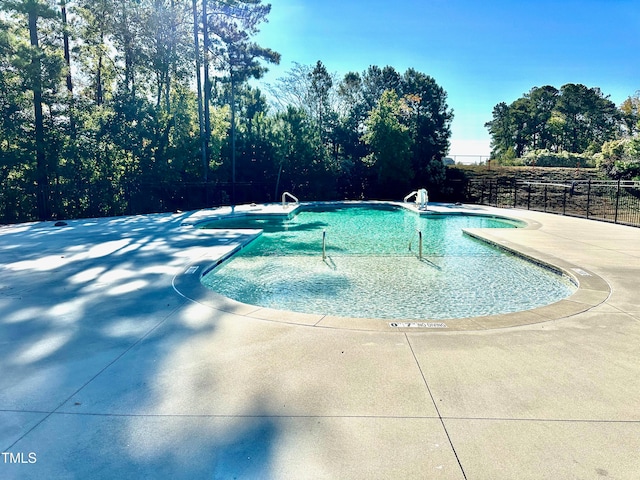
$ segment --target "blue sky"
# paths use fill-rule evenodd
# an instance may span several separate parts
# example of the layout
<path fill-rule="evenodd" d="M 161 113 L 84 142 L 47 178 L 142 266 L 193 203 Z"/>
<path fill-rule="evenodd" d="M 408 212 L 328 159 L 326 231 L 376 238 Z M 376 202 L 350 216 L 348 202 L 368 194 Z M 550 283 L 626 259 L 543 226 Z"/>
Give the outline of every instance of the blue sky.
<path fill-rule="evenodd" d="M 285 75 L 295 62 L 311 66 L 321 59 L 328 70 L 341 76 L 350 71 L 363 72 L 369 65 L 392 66 L 401 73 L 411 67 L 430 75 L 448 92 L 448 104 L 454 111 L 451 154 L 488 155 L 490 138 L 483 124 L 490 120 L 493 107 L 501 101 L 511 103 L 535 86 L 552 85 L 558 88 L 567 83 L 581 83 L 591 87 L 598 87 L 617 104 L 640 89 L 640 0 L 358 0 L 262 0 L 273 5 L 268 23 L 261 26 L 258 43 L 282 53 L 280 66 L 271 66 L 265 81 L 270 82 Z"/>

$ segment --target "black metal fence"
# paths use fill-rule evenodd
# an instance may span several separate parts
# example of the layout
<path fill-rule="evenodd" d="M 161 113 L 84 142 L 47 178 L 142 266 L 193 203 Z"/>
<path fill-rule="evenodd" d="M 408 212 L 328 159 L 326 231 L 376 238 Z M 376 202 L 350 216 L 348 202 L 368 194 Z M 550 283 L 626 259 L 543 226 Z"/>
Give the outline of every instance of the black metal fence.
<path fill-rule="evenodd" d="M 145 184 L 138 185 L 130 194 L 128 203 L 129 213 L 145 213 L 181 210 L 185 211 L 206 208 L 223 205 L 274 202 L 278 200 L 274 197 L 272 184 L 253 182 L 238 182 L 234 184 L 225 182 L 178 182 L 172 183 Z"/>
<path fill-rule="evenodd" d="M 174 182 L 152 183 L 123 183 L 104 181 L 91 183 L 59 182 L 51 186 L 47 201 L 51 219 L 87 218 L 141 214 L 181 210 L 185 211 L 231 204 L 260 203 L 276 201 L 273 185 L 269 183 L 225 182 Z M 36 187 L 25 183 L 4 181 L 0 185 L 0 225 L 37 220 Z"/>
<path fill-rule="evenodd" d="M 587 218 L 640 227 L 640 181 L 618 181 L 584 180 L 549 182 L 500 179 L 449 180 L 440 193 L 432 195 L 434 201 L 475 203 L 507 208 L 519 208 Z M 59 184 L 52 187 L 51 209 L 53 218 L 63 219 L 126 215 L 181 210 L 185 211 L 222 205 L 272 202 L 277 201 L 272 183 L 263 183 L 181 182 L 122 184 L 107 182 L 86 185 L 70 184 Z M 36 220 L 35 192 L 4 183 L 0 197 L 0 224 Z"/>
<path fill-rule="evenodd" d="M 585 218 L 640 227 L 640 182 L 634 181 L 579 180 L 559 183 L 548 182 L 485 179 L 481 180 L 470 180 L 467 185 L 465 197 L 466 202 L 506 208 L 519 208 Z"/>

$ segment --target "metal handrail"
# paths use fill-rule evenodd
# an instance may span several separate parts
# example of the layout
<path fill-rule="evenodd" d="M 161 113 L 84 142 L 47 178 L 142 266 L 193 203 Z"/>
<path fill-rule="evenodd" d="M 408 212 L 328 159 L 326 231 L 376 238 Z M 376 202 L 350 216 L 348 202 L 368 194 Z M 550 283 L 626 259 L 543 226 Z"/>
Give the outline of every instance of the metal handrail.
<path fill-rule="evenodd" d="M 423 237 L 422 232 L 421 230 L 417 230 L 418 237 L 419 239 L 418 256 L 419 260 L 422 260 L 423 254 Z M 409 243 L 408 247 L 409 251 L 412 251 L 412 247 L 413 239 L 416 237 L 412 237 Z"/>
<path fill-rule="evenodd" d="M 323 230 L 322 239 L 322 257 L 323 261 L 326 260 L 326 230 Z"/>
<path fill-rule="evenodd" d="M 554 186 L 566 188 L 569 188 L 573 185 L 570 183 L 557 183 L 545 182 L 527 181 L 523 181 L 522 184 L 527 185 L 531 185 L 550 186 Z"/>
<path fill-rule="evenodd" d="M 404 197 L 404 202 L 406 203 L 412 196 L 416 196 L 417 199 L 418 191 L 414 191 Z"/>
<path fill-rule="evenodd" d="M 282 195 L 282 208 L 285 209 L 288 207 L 288 203 L 286 202 L 286 198 L 289 197 L 297 204 L 299 201 L 297 197 L 288 192 L 284 192 Z"/>

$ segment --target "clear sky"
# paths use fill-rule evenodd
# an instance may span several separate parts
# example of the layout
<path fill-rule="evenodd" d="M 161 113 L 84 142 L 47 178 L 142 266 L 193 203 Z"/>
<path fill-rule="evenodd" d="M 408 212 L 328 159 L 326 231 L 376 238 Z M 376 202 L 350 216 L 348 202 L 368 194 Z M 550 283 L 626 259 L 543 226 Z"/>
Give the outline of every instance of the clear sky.
<path fill-rule="evenodd" d="M 264 81 L 271 82 L 285 75 L 295 62 L 311 66 L 320 59 L 328 70 L 341 76 L 350 71 L 362 72 L 370 65 L 391 66 L 401 73 L 410 67 L 432 76 L 448 95 L 448 103 L 455 115 L 452 126 L 452 155 L 489 155 L 489 135 L 483 124 L 492 119 L 492 108 L 501 101 L 511 103 L 535 86 L 552 85 L 558 88 L 567 83 L 582 83 L 589 87 L 598 87 L 618 105 L 640 88 L 640 0 L 300 0 L 262 0 L 272 5 L 269 23 L 263 24 L 256 42 L 282 53 L 281 65 L 271 67 Z"/>

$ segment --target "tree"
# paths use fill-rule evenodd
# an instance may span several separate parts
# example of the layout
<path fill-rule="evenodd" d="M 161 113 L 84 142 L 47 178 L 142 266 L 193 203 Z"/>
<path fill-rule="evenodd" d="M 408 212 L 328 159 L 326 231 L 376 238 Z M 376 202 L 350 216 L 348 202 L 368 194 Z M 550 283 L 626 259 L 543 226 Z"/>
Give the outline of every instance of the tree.
<path fill-rule="evenodd" d="M 370 66 L 362 75 L 363 99 L 368 113 L 375 107 L 382 96 L 384 92 L 390 90 L 396 92 L 399 97 L 403 94 L 401 87 L 402 79 L 400 74 L 391 66 L 386 66 L 383 68 L 376 66 Z"/>
<path fill-rule="evenodd" d="M 321 149 L 332 150 L 335 155 L 337 146 L 332 134 L 337 121 L 335 90 L 335 75 L 329 73 L 321 60 L 313 66 L 294 63 L 294 67 L 288 71 L 286 76 L 278 79 L 275 85 L 269 85 L 269 91 L 275 101 L 275 105 L 280 111 L 284 111 L 290 106 L 303 110 L 318 131 L 318 138 L 320 142 L 317 147 L 319 155 L 328 155 Z"/>
<path fill-rule="evenodd" d="M 109 56 L 110 45 L 115 19 L 115 6 L 112 0 L 85 0 L 76 7 L 75 12 L 79 19 L 78 34 L 82 40 L 76 47 L 77 51 L 77 61 L 81 68 L 83 74 L 88 80 L 88 85 L 85 89 L 84 96 L 94 102 L 96 106 L 101 106 L 106 101 L 110 100 L 112 96 L 113 85 L 116 75 L 115 63 Z"/>
<path fill-rule="evenodd" d="M 236 121 L 235 117 L 236 109 L 235 95 L 237 86 L 250 78 L 260 78 L 267 70 L 259 61 L 263 60 L 272 63 L 279 63 L 281 54 L 250 41 L 251 36 L 258 32 L 258 24 L 265 21 L 271 6 L 261 4 L 261 0 L 236 0 L 228 3 L 220 2 L 216 5 L 217 9 L 211 16 L 211 27 L 215 32 L 218 39 L 214 53 L 217 58 L 217 66 L 222 70 L 228 72 L 228 80 L 230 88 L 231 124 L 232 204 L 235 204 L 235 195 L 236 173 L 235 165 L 236 157 Z"/>
<path fill-rule="evenodd" d="M 29 51 L 23 50 L 27 57 L 24 66 L 25 78 L 28 88 L 32 93 L 34 117 L 34 140 L 36 163 L 37 202 L 38 218 L 42 220 L 49 218 L 51 214 L 50 203 L 50 182 L 49 173 L 50 167 L 46 152 L 43 104 L 44 77 L 43 63 L 46 59 L 44 50 L 40 46 L 38 22 L 41 19 L 55 18 L 55 12 L 46 4 L 42 3 L 38 0 L 24 0 L 20 1 L 3 1 L 4 8 L 13 10 L 25 16 L 28 24 L 30 47 Z"/>
<path fill-rule="evenodd" d="M 362 80 L 360 73 L 348 72 L 338 85 L 337 92 L 338 100 L 337 104 L 338 120 L 333 134 L 337 147 L 339 179 L 339 187 L 345 198 L 356 198 L 361 197 L 365 188 L 366 168 L 362 160 L 370 153 L 362 138 L 365 130 L 365 121 L 369 113 L 365 104 Z"/>
<path fill-rule="evenodd" d="M 513 150 L 513 126 L 509 107 L 505 102 L 501 102 L 493 107 L 492 115 L 493 119 L 485 124 L 485 128 L 487 128 L 491 137 L 491 157 L 500 159 L 504 157 L 510 149 Z"/>
<path fill-rule="evenodd" d="M 156 166 L 166 170 L 170 170 L 168 152 L 172 131 L 177 127 L 176 118 L 177 113 L 172 106 L 173 93 L 182 84 L 188 84 L 190 69 L 190 56 L 182 52 L 189 52 L 189 30 L 180 26 L 187 24 L 188 12 L 187 5 L 171 0 L 153 0 L 153 5 L 149 12 L 143 16 L 141 37 L 142 37 L 144 57 L 148 59 L 147 67 L 144 71 L 148 74 L 147 91 L 153 91 L 155 99 L 154 106 L 154 135 L 152 152 Z M 188 132 L 172 132 L 180 136 Z"/>
<path fill-rule="evenodd" d="M 29 212 L 33 209 L 32 204 L 36 199 L 27 190 L 24 179 L 32 163 L 31 145 L 28 138 L 24 139 L 24 112 L 33 107 L 28 92 L 23 89 L 22 62 L 17 62 L 16 53 L 20 39 L 16 37 L 9 24 L 0 19 L 0 177 L 0 216 L 4 218 L 4 222 L 17 221 L 24 218 L 23 212 Z"/>
<path fill-rule="evenodd" d="M 63 34 L 63 42 L 64 56 L 66 68 L 66 84 L 69 100 L 69 125 L 72 139 L 75 140 L 76 132 L 74 107 L 72 71 L 71 66 L 71 59 L 69 37 L 69 26 L 67 18 L 67 13 L 66 0 L 61 0 L 60 4 Z"/>
<path fill-rule="evenodd" d="M 308 96 L 310 88 L 310 84 L 312 67 L 295 62 L 293 62 L 293 67 L 287 71 L 286 75 L 278 78 L 274 84 L 268 84 L 267 89 L 277 110 L 281 112 L 287 111 L 289 107 L 305 110 L 308 115 L 311 116 L 310 107 L 308 101 Z"/>
<path fill-rule="evenodd" d="M 337 89 L 337 98 L 338 96 L 337 109 L 341 118 L 346 119 L 347 122 L 352 125 L 353 130 L 356 131 L 363 125 L 366 117 L 371 108 L 367 109 L 364 99 L 364 94 L 362 76 L 356 72 L 348 72 L 339 83 Z"/>
<path fill-rule="evenodd" d="M 333 79 L 321 61 L 318 61 L 315 67 L 309 74 L 310 84 L 308 101 L 311 113 L 317 124 L 321 140 L 325 139 L 327 134 L 326 127 L 327 120 L 332 116 L 332 108 L 330 102 L 330 95 L 333 85 Z"/>
<path fill-rule="evenodd" d="M 406 114 L 407 106 L 393 90 L 386 90 L 382 95 L 377 105 L 371 112 L 366 121 L 367 130 L 364 135 L 364 140 L 371 150 L 371 154 L 367 157 L 367 162 L 376 174 L 378 193 L 384 197 L 397 198 L 407 191 L 414 174 L 411 164 L 411 149 L 413 145 L 409 128 L 402 124 L 401 117 Z"/>
<path fill-rule="evenodd" d="M 565 140 L 564 149 L 573 153 L 582 153 L 593 143 L 599 147 L 606 141 L 614 138 L 617 132 L 618 112 L 615 104 L 602 94 L 599 88 L 589 88 L 580 84 L 567 84 L 561 87 L 561 95 L 556 109 L 565 119 Z"/>
<path fill-rule="evenodd" d="M 533 149 L 552 149 L 554 140 L 549 123 L 556 109 L 560 92 L 555 87 L 549 86 L 535 87 L 524 97 L 529 102 L 529 115 L 531 118 L 530 136 Z"/>
<path fill-rule="evenodd" d="M 620 106 L 620 112 L 624 128 L 628 136 L 633 136 L 639 132 L 640 112 L 640 92 L 636 92 L 633 96 L 629 96 Z"/>
<path fill-rule="evenodd" d="M 277 184 L 280 186 L 280 190 L 288 190 L 294 193 L 304 191 L 308 198 L 319 199 L 330 198 L 334 187 L 330 185 L 332 174 L 318 156 L 318 146 L 320 142 L 317 129 L 307 112 L 303 109 L 290 106 L 285 112 L 281 112 L 277 115 L 281 152 Z M 278 189 L 275 193 L 281 193 Z"/>
<path fill-rule="evenodd" d="M 447 95 L 443 88 L 438 85 L 432 77 L 419 72 L 414 69 L 408 69 L 402 77 L 402 84 L 403 98 L 409 109 L 408 125 L 412 136 L 412 165 L 415 173 L 416 187 L 432 187 L 440 184 L 444 181 L 445 169 L 442 161 L 449 148 L 450 128 L 453 115 L 446 102 Z"/>
<path fill-rule="evenodd" d="M 510 115 L 512 120 L 513 144 L 517 157 L 522 157 L 532 143 L 533 123 L 531 111 L 531 104 L 527 98 L 522 97 L 513 102 L 510 107 Z"/>
<path fill-rule="evenodd" d="M 198 132 L 200 151 L 200 157 L 202 165 L 202 180 L 206 182 L 208 178 L 209 163 L 208 148 L 208 141 L 205 128 L 203 97 L 203 89 L 201 67 L 201 59 L 202 53 L 200 47 L 199 34 L 201 19 L 197 5 L 197 0 L 192 0 L 193 31 L 194 45 L 194 54 L 196 74 L 196 79 L 198 122 Z"/>

